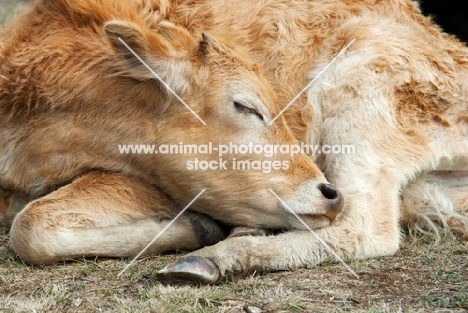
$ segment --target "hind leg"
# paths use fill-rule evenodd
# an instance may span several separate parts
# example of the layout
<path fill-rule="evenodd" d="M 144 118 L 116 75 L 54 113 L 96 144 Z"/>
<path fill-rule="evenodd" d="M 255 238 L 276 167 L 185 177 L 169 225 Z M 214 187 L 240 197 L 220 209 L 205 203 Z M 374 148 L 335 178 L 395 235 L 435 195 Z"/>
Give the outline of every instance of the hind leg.
<path fill-rule="evenodd" d="M 456 229 L 462 232 L 461 239 L 467 241 L 468 241 L 468 186 L 462 186 L 464 187 L 453 188 L 449 193 L 449 195 L 455 208 L 460 215 L 456 218 L 449 220 L 449 225 L 452 229 Z"/>
<path fill-rule="evenodd" d="M 113 174 L 95 172 L 84 176 L 48 195 L 29 203 L 16 217 L 12 225 L 10 243 L 17 254 L 26 262 L 46 264 L 79 257 L 97 256 L 120 257 L 131 257 L 136 255 L 165 227 L 178 212 L 172 202 L 155 188 L 144 183 L 137 179 Z M 163 233 L 144 254 L 154 254 L 176 249 L 191 250 L 215 243 L 223 239 L 224 235 L 217 225 L 210 219 L 202 215 L 185 213 Z"/>
<path fill-rule="evenodd" d="M 409 183 L 402 192 L 402 202 L 401 206 L 402 210 L 401 222 L 412 232 L 416 231 L 424 233 L 428 231 L 432 231 L 438 235 L 439 229 L 438 225 L 443 226 L 445 231 L 451 230 L 461 233 L 462 239 L 468 239 L 468 171 L 433 171 L 414 180 Z"/>

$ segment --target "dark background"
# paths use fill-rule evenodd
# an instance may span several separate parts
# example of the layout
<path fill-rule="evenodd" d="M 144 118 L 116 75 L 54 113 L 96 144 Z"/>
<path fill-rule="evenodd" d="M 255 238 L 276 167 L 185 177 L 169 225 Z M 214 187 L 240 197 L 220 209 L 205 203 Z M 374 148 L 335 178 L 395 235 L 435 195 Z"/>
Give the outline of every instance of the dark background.
<path fill-rule="evenodd" d="M 455 35 L 467 44 L 468 42 L 468 10 L 464 7 L 468 6 L 468 0 L 419 0 L 420 5 L 423 12 L 426 15 L 432 16 L 434 21 L 437 23 L 447 32 Z"/>

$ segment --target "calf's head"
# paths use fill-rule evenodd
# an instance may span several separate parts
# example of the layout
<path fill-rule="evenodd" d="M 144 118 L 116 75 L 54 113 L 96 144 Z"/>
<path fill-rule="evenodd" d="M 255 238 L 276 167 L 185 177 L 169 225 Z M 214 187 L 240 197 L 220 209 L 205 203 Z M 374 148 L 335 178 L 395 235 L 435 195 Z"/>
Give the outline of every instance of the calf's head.
<path fill-rule="evenodd" d="M 289 208 L 297 214 L 310 226 L 315 228 L 329 225 L 343 207 L 343 200 L 339 191 L 327 182 L 322 173 L 307 155 L 299 153 L 290 153 L 293 146 L 299 144 L 292 134 L 283 115 L 270 124 L 281 110 L 274 97 L 276 92 L 262 75 L 257 65 L 249 60 L 248 54 L 243 49 L 220 42 L 208 33 L 191 34 L 185 29 L 166 21 L 161 22 L 156 29 L 149 29 L 137 24 L 121 21 L 108 21 L 103 28 L 117 55 L 121 75 L 130 76 L 134 84 L 148 84 L 147 96 L 149 100 L 160 99 L 154 110 L 159 112 L 150 134 L 146 135 L 144 144 L 155 144 L 158 148 L 174 146 L 173 153 L 134 156 L 133 162 L 145 162 L 145 167 L 155 175 L 157 185 L 182 207 L 203 189 L 207 189 L 193 206 L 194 210 L 205 213 L 217 219 L 235 224 L 273 228 L 304 229 L 303 224 L 289 212 Z M 171 88 L 190 108 L 186 106 L 166 88 Z M 182 145 L 196 145 L 198 151 L 187 149 Z M 200 149 L 210 149 L 210 142 L 213 150 L 200 153 Z"/>

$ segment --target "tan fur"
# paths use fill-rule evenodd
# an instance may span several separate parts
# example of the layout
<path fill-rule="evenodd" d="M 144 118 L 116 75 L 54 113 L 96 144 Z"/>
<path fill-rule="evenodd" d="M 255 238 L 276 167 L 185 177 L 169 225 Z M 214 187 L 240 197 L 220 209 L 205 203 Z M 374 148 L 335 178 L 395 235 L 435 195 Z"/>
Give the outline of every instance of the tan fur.
<path fill-rule="evenodd" d="M 167 194 L 179 209 L 204 188 L 208 189 L 192 209 L 230 223 L 258 227 L 300 229 L 272 237 L 234 237 L 195 252 L 214 261 L 223 276 L 242 271 L 287 269 L 314 265 L 333 257 L 278 202 L 267 190 L 271 188 L 289 203 L 298 204 L 291 209 L 313 218 L 307 220 L 344 259 L 359 259 L 396 253 L 400 242 L 400 220 L 424 231 L 434 226 L 434 219 L 466 233 L 468 222 L 460 213 L 466 209 L 466 185 L 452 187 L 450 177 L 432 178 L 443 170 L 468 170 L 468 126 L 466 119 L 468 92 L 468 48 L 446 34 L 421 14 L 415 3 L 409 0 L 381 1 L 346 0 L 340 1 L 298 1 L 292 0 L 244 1 L 128 1 L 108 0 L 92 1 L 42 0 L 1 33 L 0 60 L 0 114 L 2 121 L 0 148 L 0 185 L 3 189 L 24 193 L 31 197 L 51 197 L 57 186 L 73 191 L 75 177 L 96 169 L 120 173 L 121 177 L 133 176 Z M 188 157 L 183 155 L 121 156 L 115 147 L 122 143 L 175 143 L 181 141 L 195 143 L 212 142 L 216 144 L 229 142 L 339 144 L 352 144 L 357 148 L 354 155 L 317 155 L 312 160 L 304 155 L 277 157 L 291 162 L 291 169 L 272 173 L 232 171 L 187 172 L 183 165 Z M 327 180 L 344 193 L 346 206 L 331 226 L 314 218 L 330 209 L 317 194 L 317 185 Z M 146 69 L 118 42 L 117 37 L 123 38 L 209 125 L 204 126 L 162 87 Z M 356 42 L 271 127 L 265 125 L 354 37 Z M 35 212 L 30 223 L 42 229 L 40 208 L 49 206 L 39 199 L 29 204 L 15 221 L 11 238 L 21 237 L 24 212 Z M 232 101 L 236 92 L 241 93 L 264 115 L 264 124 L 254 116 L 243 116 L 233 110 Z M 50 259 L 89 255 L 89 251 L 62 251 L 59 246 Z M 18 238 L 19 245 L 12 242 L 16 250 L 38 249 Z M 212 42 L 201 39 L 205 30 L 216 39 Z M 41 262 L 40 252 L 36 252 L 29 260 Z M 70 222 L 65 228 L 81 230 Z M 91 219 L 101 219 L 98 213 L 91 213 Z M 60 223 L 60 219 L 52 218 L 49 223 Z M 90 212 L 102 205 L 90 205 Z M 129 214 L 135 210 L 129 203 Z"/>
<path fill-rule="evenodd" d="M 61 261 L 66 258 L 101 255 L 102 256 L 133 256 L 140 252 L 170 221 L 176 213 L 173 203 L 156 189 L 134 178 L 105 173 L 92 173 L 84 176 L 50 194 L 32 202 L 17 215 L 11 230 L 11 243 L 18 255 L 27 262 L 46 263 Z M 186 250 L 196 248 L 200 246 L 190 222 L 188 215 L 183 215 L 159 239 L 157 245 L 152 246 L 145 254 L 159 253 L 175 249 Z"/>

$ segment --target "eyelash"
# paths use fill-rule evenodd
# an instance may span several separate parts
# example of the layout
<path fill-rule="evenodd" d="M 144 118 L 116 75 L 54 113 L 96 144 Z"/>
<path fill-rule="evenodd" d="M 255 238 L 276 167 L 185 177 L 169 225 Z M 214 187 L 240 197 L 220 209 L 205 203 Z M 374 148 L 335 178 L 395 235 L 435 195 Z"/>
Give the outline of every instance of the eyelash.
<path fill-rule="evenodd" d="M 234 104 L 234 105 L 238 112 L 243 113 L 250 114 L 254 114 L 258 117 L 263 121 L 263 117 L 259 112 L 254 109 L 250 108 L 246 106 L 241 103 L 235 101 Z"/>

